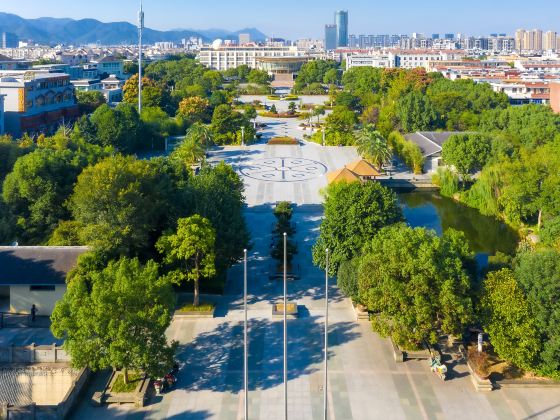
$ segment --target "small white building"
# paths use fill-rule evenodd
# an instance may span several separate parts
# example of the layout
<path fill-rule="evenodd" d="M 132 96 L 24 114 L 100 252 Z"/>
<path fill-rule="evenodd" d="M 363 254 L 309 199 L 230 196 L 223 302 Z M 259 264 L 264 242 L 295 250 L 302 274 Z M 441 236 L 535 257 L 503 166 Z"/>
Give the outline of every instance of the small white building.
<path fill-rule="evenodd" d="M 198 59 L 202 65 L 209 68 L 222 71 L 238 67 L 242 65 L 246 65 L 254 69 L 258 68 L 258 59 L 261 58 L 304 57 L 307 55 L 305 51 L 300 50 L 294 46 L 228 46 L 217 40 L 210 46 L 202 47 L 199 52 Z"/>
<path fill-rule="evenodd" d="M 38 309 L 37 315 L 44 316 L 50 316 L 54 309 L 56 302 L 61 299 L 66 291 L 66 276 L 77 264 L 78 257 L 90 249 L 86 247 L 60 247 L 38 246 L 0 246 L 0 311 L 5 311 L 13 313 L 29 314 L 33 304 Z"/>

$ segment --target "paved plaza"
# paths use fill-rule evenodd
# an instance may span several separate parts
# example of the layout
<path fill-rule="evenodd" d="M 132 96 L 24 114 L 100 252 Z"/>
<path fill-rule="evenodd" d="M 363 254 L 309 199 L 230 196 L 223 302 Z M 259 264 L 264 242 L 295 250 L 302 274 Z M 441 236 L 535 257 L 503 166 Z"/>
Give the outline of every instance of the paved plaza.
<path fill-rule="evenodd" d="M 297 300 L 300 309 L 298 319 L 288 320 L 288 406 L 290 419 L 322 419 L 323 367 L 324 274 L 312 265 L 311 248 L 317 237 L 322 216 L 320 189 L 326 186 L 325 172 L 341 167 L 357 157 L 353 148 L 325 148 L 312 144 L 300 146 L 260 146 L 226 148 L 212 153 L 212 161 L 224 160 L 232 164 L 245 180 L 248 207 L 245 212 L 253 243 L 249 263 L 249 418 L 271 420 L 283 418 L 282 351 L 282 321 L 271 317 L 271 304 L 282 297 L 282 283 L 268 278 L 271 271 L 270 246 L 273 222 L 272 203 L 286 199 L 296 204 L 293 220 L 297 227 L 296 239 L 299 251 L 294 261 L 302 278 L 288 284 L 289 300 Z M 450 365 L 450 380 L 443 382 L 430 372 L 425 361 L 410 361 L 400 364 L 394 362 L 390 343 L 372 332 L 369 322 L 356 322 L 350 301 L 339 294 L 333 278 L 330 289 L 329 372 L 329 418 L 339 420 L 362 419 L 560 419 L 560 389 L 510 389 L 484 393 L 475 392 L 465 365 Z M 169 337 L 180 342 L 178 357 L 181 363 L 177 389 L 163 395 L 141 410 L 124 405 L 93 409 L 85 397 L 74 418 L 214 419 L 243 419 L 243 355 L 242 266 L 237 264 L 230 271 L 225 293 L 213 319 L 175 319 L 168 331 Z M 281 132 L 295 129 L 278 120 L 268 129 Z"/>

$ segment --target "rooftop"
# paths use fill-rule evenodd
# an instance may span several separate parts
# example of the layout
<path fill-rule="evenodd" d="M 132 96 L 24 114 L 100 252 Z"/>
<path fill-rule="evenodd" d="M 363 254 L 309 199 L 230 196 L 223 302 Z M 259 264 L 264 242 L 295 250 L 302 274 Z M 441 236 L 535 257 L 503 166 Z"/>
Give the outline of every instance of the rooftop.
<path fill-rule="evenodd" d="M 416 132 L 414 133 L 406 134 L 405 137 L 407 140 L 411 141 L 419 146 L 424 156 L 428 157 L 441 152 L 442 150 L 443 143 L 448 140 L 451 135 L 457 134 L 460 132 Z"/>
<path fill-rule="evenodd" d="M 42 285 L 65 284 L 66 276 L 77 264 L 78 257 L 88 251 L 89 247 L 62 247 L 40 246 L 0 246 L 0 285 Z"/>

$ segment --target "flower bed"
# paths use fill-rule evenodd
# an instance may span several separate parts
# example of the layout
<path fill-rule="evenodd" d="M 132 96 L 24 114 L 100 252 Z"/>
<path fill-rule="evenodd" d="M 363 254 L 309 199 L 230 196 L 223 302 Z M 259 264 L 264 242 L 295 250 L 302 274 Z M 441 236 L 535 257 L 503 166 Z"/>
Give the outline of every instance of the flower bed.
<path fill-rule="evenodd" d="M 258 113 L 260 116 L 272 118 L 296 118 L 300 116 L 300 114 L 296 112 L 294 113 L 288 113 L 290 112 L 282 113 L 274 113 L 267 111 L 262 111 Z"/>
<path fill-rule="evenodd" d="M 298 145 L 299 143 L 295 138 L 289 137 L 273 137 L 268 141 L 268 145 Z"/>

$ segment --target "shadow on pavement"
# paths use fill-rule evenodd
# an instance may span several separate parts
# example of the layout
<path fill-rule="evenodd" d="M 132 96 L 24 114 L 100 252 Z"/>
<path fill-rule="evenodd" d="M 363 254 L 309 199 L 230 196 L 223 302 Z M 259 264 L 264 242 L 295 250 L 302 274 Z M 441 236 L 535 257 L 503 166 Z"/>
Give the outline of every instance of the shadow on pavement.
<path fill-rule="evenodd" d="M 180 346 L 177 355 L 178 359 L 186 361 L 179 373 L 179 388 L 183 387 L 190 390 L 208 390 L 216 392 L 228 392 L 237 393 L 243 389 L 243 330 L 242 323 L 234 322 L 224 322 L 211 331 L 200 334 L 190 343 Z M 275 387 L 283 382 L 283 322 L 263 319 L 254 319 L 249 321 L 249 390 L 264 390 Z M 322 352 L 324 325 L 316 316 L 288 321 L 288 379 L 292 380 L 303 375 L 308 375 L 320 369 L 323 358 Z M 355 328 L 355 322 L 334 323 L 330 328 L 331 349 L 358 338 L 360 334 Z"/>

